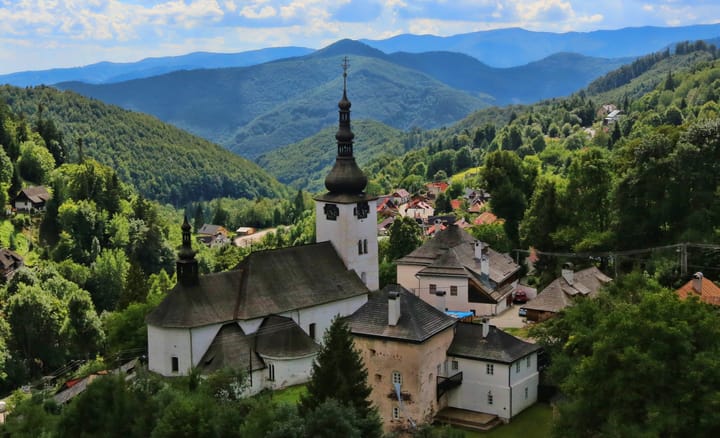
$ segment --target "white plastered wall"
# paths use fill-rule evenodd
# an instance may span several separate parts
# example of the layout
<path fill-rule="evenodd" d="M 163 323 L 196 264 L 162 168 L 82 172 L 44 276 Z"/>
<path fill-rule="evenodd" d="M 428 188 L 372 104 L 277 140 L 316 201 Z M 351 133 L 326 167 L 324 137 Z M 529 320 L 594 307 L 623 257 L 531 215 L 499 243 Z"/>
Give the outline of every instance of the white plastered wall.
<path fill-rule="evenodd" d="M 191 337 L 189 329 L 177 328 L 164 328 L 148 325 L 148 369 L 165 376 L 182 375 L 186 375 L 192 366 L 193 360 L 191 352 Z M 178 357 L 178 372 L 172 372 L 172 357 Z"/>
<path fill-rule="evenodd" d="M 505 364 L 489 362 L 449 356 L 448 360 L 457 360 L 459 367 L 457 371 L 463 372 L 463 380 L 461 385 L 447 393 L 448 406 L 463 409 L 492 414 L 506 420 L 510 418 L 510 388 L 508 384 L 509 374 L 509 366 Z M 493 375 L 487 374 L 487 364 L 493 364 Z M 492 392 L 493 404 L 488 403 L 488 392 Z"/>

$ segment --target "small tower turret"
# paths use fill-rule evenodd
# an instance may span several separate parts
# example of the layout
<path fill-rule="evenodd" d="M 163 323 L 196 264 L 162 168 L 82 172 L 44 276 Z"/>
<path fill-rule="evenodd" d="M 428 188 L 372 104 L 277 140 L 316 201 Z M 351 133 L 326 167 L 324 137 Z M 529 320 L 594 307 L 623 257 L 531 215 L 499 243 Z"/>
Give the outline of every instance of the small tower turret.
<path fill-rule="evenodd" d="M 191 238 L 191 227 L 185 215 L 182 227 L 182 244 L 178 252 L 178 258 L 176 265 L 177 281 L 186 286 L 191 286 L 197 284 L 199 276 L 198 271 L 198 264 L 195 258 L 196 251 L 192 249 Z"/>

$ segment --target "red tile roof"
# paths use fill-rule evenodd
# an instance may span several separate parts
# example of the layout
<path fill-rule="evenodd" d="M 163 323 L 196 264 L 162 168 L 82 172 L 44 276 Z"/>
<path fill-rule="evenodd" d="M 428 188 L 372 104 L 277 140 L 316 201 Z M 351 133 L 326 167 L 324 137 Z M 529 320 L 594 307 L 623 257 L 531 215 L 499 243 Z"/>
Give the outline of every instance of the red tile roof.
<path fill-rule="evenodd" d="M 701 277 L 699 280 L 694 278 L 678 289 L 676 292 L 681 299 L 685 299 L 691 296 L 696 296 L 702 301 L 709 304 L 720 305 L 720 288 L 707 278 Z M 695 285 L 696 281 L 700 282 L 700 291 L 696 290 Z"/>
<path fill-rule="evenodd" d="M 497 218 L 497 216 L 490 212 L 483 212 L 472 222 L 476 225 L 492 224 L 501 220 Z"/>
<path fill-rule="evenodd" d="M 452 209 L 455 210 L 460 209 L 462 204 L 462 201 L 457 199 L 454 199 L 450 201 Z"/>

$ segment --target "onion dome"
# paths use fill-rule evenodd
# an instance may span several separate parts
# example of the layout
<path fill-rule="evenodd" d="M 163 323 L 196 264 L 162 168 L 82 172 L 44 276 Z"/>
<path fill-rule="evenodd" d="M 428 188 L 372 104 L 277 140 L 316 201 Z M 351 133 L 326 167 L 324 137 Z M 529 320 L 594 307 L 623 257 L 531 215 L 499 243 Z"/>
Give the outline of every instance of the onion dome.
<path fill-rule="evenodd" d="M 343 64 L 344 71 L 343 76 L 344 80 L 343 95 L 338 104 L 339 112 L 339 125 L 335 136 L 337 141 L 337 146 L 338 150 L 335 164 L 325 179 L 325 185 L 328 191 L 333 194 L 347 194 L 354 195 L 363 193 L 368 181 L 367 178 L 357 164 L 353 155 L 353 144 L 354 134 L 352 133 L 350 119 L 350 111 L 351 103 L 347 97 L 347 69 L 349 65 L 346 57 Z"/>

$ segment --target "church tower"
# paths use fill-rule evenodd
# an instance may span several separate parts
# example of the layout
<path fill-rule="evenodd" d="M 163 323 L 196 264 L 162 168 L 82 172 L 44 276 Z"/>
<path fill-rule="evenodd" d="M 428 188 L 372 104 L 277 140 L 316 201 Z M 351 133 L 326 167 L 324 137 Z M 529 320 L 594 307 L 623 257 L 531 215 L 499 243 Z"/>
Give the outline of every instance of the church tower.
<path fill-rule="evenodd" d="M 349 66 L 347 56 L 343 64 L 343 95 L 338 104 L 339 110 L 339 127 L 335 136 L 337 141 L 337 155 L 335 163 L 325 180 L 325 186 L 328 192 L 314 198 L 316 205 L 316 234 L 318 242 L 330 241 L 348 268 L 354 270 L 371 291 L 379 288 L 377 229 L 377 197 L 367 195 L 364 191 L 367 184 L 367 178 L 358 166 L 353 155 L 353 143 L 354 135 L 351 130 L 350 117 L 351 104 L 347 97 L 347 71 Z"/>

